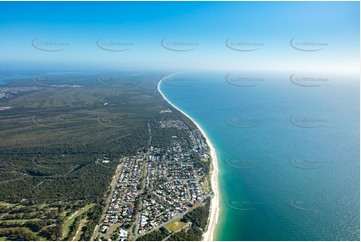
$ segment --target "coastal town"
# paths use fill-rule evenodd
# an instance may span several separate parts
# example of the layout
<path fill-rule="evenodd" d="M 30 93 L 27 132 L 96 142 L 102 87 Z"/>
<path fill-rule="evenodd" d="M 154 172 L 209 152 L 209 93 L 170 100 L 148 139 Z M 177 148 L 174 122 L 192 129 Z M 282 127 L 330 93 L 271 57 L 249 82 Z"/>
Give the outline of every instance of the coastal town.
<path fill-rule="evenodd" d="M 121 158 L 120 164 L 115 175 L 107 205 L 96 233 L 95 240 L 114 240 L 121 241 L 136 240 L 140 237 L 159 228 L 166 228 L 168 233 L 176 232 L 169 229 L 165 226 L 182 217 L 193 209 L 203 204 L 206 199 L 212 196 L 212 191 L 209 178 L 210 150 L 201 133 L 198 129 L 192 129 L 180 120 L 167 119 L 158 122 L 161 129 L 176 129 L 184 131 L 187 135 L 187 140 L 183 137 L 173 136 L 168 147 L 158 147 L 152 146 L 150 138 L 149 147 L 141 149 L 135 156 Z M 161 110 L 161 114 L 166 115 L 172 110 Z M 103 159 L 103 163 L 109 161 Z M 184 224 L 185 228 L 190 224 Z"/>
<path fill-rule="evenodd" d="M 0 99 L 5 98 L 12 98 L 14 95 L 19 94 L 23 92 L 35 91 L 40 89 L 40 87 L 3 87 L 5 88 L 0 88 Z"/>

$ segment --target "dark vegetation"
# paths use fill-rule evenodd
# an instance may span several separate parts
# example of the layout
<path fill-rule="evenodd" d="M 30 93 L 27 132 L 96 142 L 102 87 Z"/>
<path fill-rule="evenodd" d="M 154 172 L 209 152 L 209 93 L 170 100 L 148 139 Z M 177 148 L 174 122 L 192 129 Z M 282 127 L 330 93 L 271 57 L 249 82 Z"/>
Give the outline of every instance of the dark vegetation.
<path fill-rule="evenodd" d="M 164 239 L 168 236 L 170 237 L 166 241 L 197 241 L 202 240 L 202 235 L 206 228 L 208 220 L 210 205 L 210 198 L 207 198 L 202 206 L 200 206 L 189 212 L 180 220 L 186 223 L 191 222 L 192 226 L 185 228 L 180 231 L 173 234 L 169 234 L 169 232 L 163 227 L 150 233 L 143 236 L 137 239 L 139 241 L 160 241 Z"/>
<path fill-rule="evenodd" d="M 168 241 L 197 241 L 202 240 L 202 236 L 203 232 L 197 226 L 193 226 L 186 230 L 183 230 L 174 234 L 168 238 Z"/>
<path fill-rule="evenodd" d="M 113 175 L 121 157 L 135 154 L 140 147 L 147 147 L 149 138 L 148 122 L 152 131 L 152 146 L 167 146 L 170 142 L 169 138 L 173 135 L 182 136 L 182 130 L 172 129 L 160 129 L 159 120 L 179 118 L 177 113 L 160 114 L 161 110 L 169 108 L 156 90 L 160 75 L 156 73 L 150 73 L 146 75 L 114 74 L 98 75 L 68 75 L 44 77 L 39 78 L 40 74 L 34 78 L 7 81 L 2 87 L 39 87 L 35 91 L 15 93 L 12 98 L 0 98 L 0 106 L 8 106 L 13 108 L 0 112 L 0 236 L 10 240 L 70 240 L 80 228 L 79 240 L 90 240 L 95 227 L 99 222 L 105 202 L 106 194 Z M 75 212 L 90 204 L 95 204 L 85 213 L 75 218 L 68 228 L 64 226 Z M 107 164 L 101 162 L 105 159 L 110 160 Z M 64 229 L 68 235 L 64 238 Z"/>
<path fill-rule="evenodd" d="M 169 235 L 169 232 L 163 227 L 161 227 L 161 228 L 145 235 L 137 239 L 137 241 L 161 241 L 161 240 Z"/>
<path fill-rule="evenodd" d="M 210 198 L 207 198 L 204 206 L 201 206 L 191 211 L 184 216 L 184 220 L 187 222 L 189 221 L 196 226 L 203 230 L 206 228 L 208 219 L 210 203 Z"/>

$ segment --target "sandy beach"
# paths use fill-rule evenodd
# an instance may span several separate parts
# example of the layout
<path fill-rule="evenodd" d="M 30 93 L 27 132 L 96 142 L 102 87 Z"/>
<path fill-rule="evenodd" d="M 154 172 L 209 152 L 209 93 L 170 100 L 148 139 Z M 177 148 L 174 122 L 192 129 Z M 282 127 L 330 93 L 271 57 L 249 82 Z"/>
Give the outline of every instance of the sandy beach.
<path fill-rule="evenodd" d="M 214 232 L 216 225 L 218 221 L 219 211 L 219 202 L 218 179 L 218 164 L 216 152 L 213 145 L 200 125 L 187 114 L 177 107 L 167 99 L 163 93 L 161 92 L 160 87 L 161 82 L 165 79 L 174 76 L 180 73 L 176 73 L 165 77 L 160 80 L 158 84 L 158 91 L 167 102 L 176 109 L 191 120 L 197 127 L 205 138 L 207 143 L 210 148 L 211 152 L 212 164 L 213 168 L 211 176 L 211 184 L 214 195 L 211 201 L 209 218 L 207 230 L 203 235 L 203 241 L 213 241 Z"/>

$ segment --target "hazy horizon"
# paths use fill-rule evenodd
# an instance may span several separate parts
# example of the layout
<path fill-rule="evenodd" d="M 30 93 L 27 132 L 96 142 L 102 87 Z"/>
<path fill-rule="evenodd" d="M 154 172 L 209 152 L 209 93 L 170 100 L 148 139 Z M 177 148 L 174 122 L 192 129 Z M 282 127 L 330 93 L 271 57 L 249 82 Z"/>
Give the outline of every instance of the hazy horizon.
<path fill-rule="evenodd" d="M 0 29 L 2 36 L 0 40 L 1 62 L 9 66 L 22 64 L 58 66 L 66 64 L 68 66 L 102 66 L 112 68 L 210 70 L 229 71 L 233 70 L 266 71 L 321 71 L 347 73 L 359 73 L 359 2 L 1 2 Z"/>

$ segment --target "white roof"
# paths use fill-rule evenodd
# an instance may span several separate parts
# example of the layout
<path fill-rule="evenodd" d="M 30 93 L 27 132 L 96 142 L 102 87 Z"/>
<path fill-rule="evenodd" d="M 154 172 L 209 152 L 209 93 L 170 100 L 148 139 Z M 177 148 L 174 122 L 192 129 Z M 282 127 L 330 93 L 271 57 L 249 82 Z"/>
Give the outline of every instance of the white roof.
<path fill-rule="evenodd" d="M 122 237 L 127 237 L 128 232 L 122 229 L 119 231 L 119 236 Z"/>

